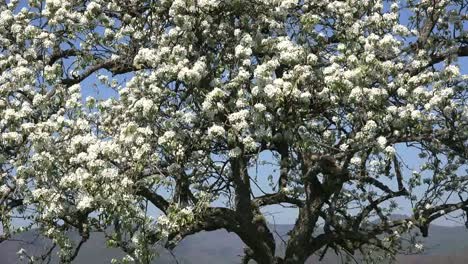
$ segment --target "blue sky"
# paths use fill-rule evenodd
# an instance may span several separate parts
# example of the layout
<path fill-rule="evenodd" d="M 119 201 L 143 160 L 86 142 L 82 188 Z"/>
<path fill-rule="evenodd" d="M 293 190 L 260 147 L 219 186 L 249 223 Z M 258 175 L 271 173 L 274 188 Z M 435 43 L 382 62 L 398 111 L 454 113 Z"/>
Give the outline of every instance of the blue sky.
<path fill-rule="evenodd" d="M 105 99 L 111 97 L 116 97 L 117 95 L 114 90 L 99 84 L 95 74 L 82 82 L 82 89 L 83 99 L 89 96 L 97 97 L 101 99 Z M 262 209 L 266 214 L 266 216 L 270 222 L 275 222 L 279 224 L 292 224 L 296 220 L 297 214 L 297 209 L 278 206 L 269 206 Z M 277 167 L 270 165 L 261 165 L 256 168 L 251 168 L 250 172 L 253 177 L 257 174 L 258 184 L 266 191 L 272 191 L 268 186 L 268 176 L 272 174 L 276 180 L 278 178 L 279 172 Z M 404 173 L 410 174 L 412 170 L 418 171 L 422 161 L 418 157 L 418 151 L 415 149 L 408 148 L 400 144 L 397 149 L 401 158 L 410 167 L 404 169 Z M 408 200 L 399 199 L 398 201 L 400 208 L 396 213 L 405 214 L 411 214 L 411 206 Z M 462 74 L 468 74 L 468 58 L 460 58 L 458 63 Z M 435 223 L 445 225 L 460 225 L 465 223 L 459 222 L 455 222 L 444 219 L 440 219 Z M 259 160 L 273 161 L 271 153 L 264 153 L 260 155 Z M 118 82 L 123 82 L 127 81 L 131 78 L 132 74 L 127 74 L 125 75 L 117 76 Z M 262 192 L 252 183 L 252 187 L 255 195 L 261 195 Z M 403 14 L 401 17 L 401 23 L 406 23 L 408 20 L 408 14 Z M 389 182 L 390 186 L 396 188 L 396 183 L 394 182 Z M 101 71 L 101 73 L 106 73 L 106 71 Z M 108 72 L 106 74 L 110 76 Z"/>
<path fill-rule="evenodd" d="M 83 99 L 89 96 L 97 97 L 99 99 L 105 99 L 118 96 L 115 91 L 105 86 L 100 84 L 95 74 L 81 82 Z M 273 222 L 273 217 L 276 223 L 289 224 L 294 222 L 297 216 L 297 209 L 286 208 L 279 206 L 271 206 L 264 209 L 273 216 L 267 216 L 270 222 Z M 258 185 L 267 187 L 263 190 L 269 190 L 267 181 L 268 175 L 273 175 L 276 179 L 278 176 L 278 168 L 271 165 L 262 165 L 257 168 L 252 168 L 250 172 L 253 176 L 258 173 Z M 417 156 L 417 151 L 413 149 L 409 149 L 399 145 L 400 154 L 411 169 L 417 170 L 421 163 Z M 462 74 L 468 74 L 468 58 L 460 58 L 459 63 L 460 69 Z M 400 204 L 401 208 L 400 213 L 408 213 L 410 210 L 410 206 L 408 202 L 403 202 Z M 132 74 L 116 76 L 118 81 L 124 83 L 132 77 Z M 260 159 L 272 161 L 272 157 L 271 153 L 263 153 Z M 401 18 L 402 23 L 407 22 L 408 18 L 408 15 L 403 14 Z M 258 195 L 261 194 L 260 190 L 253 184 L 254 193 Z M 443 220 L 439 223 L 446 224 L 451 224 L 453 223 Z M 101 73 L 109 75 L 109 73 L 103 70 Z M 405 172 L 410 172 L 407 168 Z M 25 5 L 21 4 L 19 8 Z M 25 1 L 23 0 L 20 2 L 25 3 Z"/>

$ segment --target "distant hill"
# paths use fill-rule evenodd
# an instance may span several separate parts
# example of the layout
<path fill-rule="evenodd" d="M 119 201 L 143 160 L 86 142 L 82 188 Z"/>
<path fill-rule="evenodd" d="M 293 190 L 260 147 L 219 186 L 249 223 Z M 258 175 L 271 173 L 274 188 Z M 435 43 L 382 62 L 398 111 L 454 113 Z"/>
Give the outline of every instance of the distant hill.
<path fill-rule="evenodd" d="M 243 242 L 235 235 L 223 230 L 209 232 L 202 232 L 185 239 L 173 250 L 173 255 L 162 249 L 160 255 L 154 263 L 174 264 L 211 263 L 230 264 L 239 263 L 243 252 Z M 430 264 L 439 263 L 464 264 L 468 263 L 468 230 L 463 227 L 449 227 L 432 225 L 429 236 L 424 242 L 426 249 L 421 255 L 398 256 L 398 263 L 407 264 L 425 263 Z M 16 236 L 14 241 L 0 242 L 0 264 L 26 263 L 18 260 L 16 253 L 21 247 L 33 254 L 38 254 L 46 249 L 50 242 L 40 237 L 33 230 Z M 93 233 L 89 241 L 85 243 L 76 260 L 76 264 L 101 263 L 109 263 L 113 257 L 123 257 L 124 253 L 118 249 L 106 248 L 103 235 L 98 233 Z M 277 241 L 279 254 L 283 254 L 285 248 L 278 236 L 286 237 L 286 233 L 293 227 L 289 225 L 276 225 Z M 335 255 L 329 253 L 322 264 L 342 263 Z M 50 262 L 57 263 L 57 257 Z M 77 238 L 76 234 L 70 236 Z M 311 262 L 317 259 L 312 259 L 307 263 Z"/>

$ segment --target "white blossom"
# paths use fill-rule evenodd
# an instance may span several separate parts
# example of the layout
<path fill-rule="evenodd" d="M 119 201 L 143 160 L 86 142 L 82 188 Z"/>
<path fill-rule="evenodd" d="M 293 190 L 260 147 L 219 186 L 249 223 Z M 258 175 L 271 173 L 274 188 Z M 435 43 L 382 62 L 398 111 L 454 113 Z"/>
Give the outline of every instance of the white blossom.
<path fill-rule="evenodd" d="M 269 244 L 263 233 L 270 227 L 266 204 L 275 206 L 286 201 L 301 204 L 322 205 L 320 218 L 350 219 L 366 235 L 366 225 L 375 221 L 378 210 L 388 216 L 403 208 L 417 218 L 404 220 L 399 227 L 383 227 L 375 242 L 387 252 L 396 252 L 404 246 L 399 239 L 422 221 L 431 221 L 423 214 L 445 215 L 453 211 L 446 196 L 463 191 L 468 181 L 460 175 L 466 159 L 462 150 L 468 112 L 462 46 L 464 11 L 456 1 L 439 1 L 436 5 L 427 0 L 408 5 L 395 1 L 339 1 L 283 0 L 236 1 L 202 0 L 120 1 L 116 0 L 64 1 L 59 0 L 31 1 L 10 0 L 0 7 L 0 200 L 7 205 L 2 207 L 3 236 L 7 238 L 31 228 L 54 241 L 61 257 L 72 256 L 75 246 L 59 225 L 89 223 L 82 231 L 112 230 L 117 222 L 123 236 L 108 235 L 109 246 L 128 245 L 132 255 L 123 257 L 122 262 L 151 262 L 155 256 L 154 248 L 147 241 L 178 242 L 178 232 L 190 230 L 194 222 L 202 229 L 207 226 L 203 219 L 236 227 L 231 230 L 247 243 Z M 398 191 L 402 186 L 413 195 L 381 202 L 388 189 Z M 434 11 L 438 16 L 430 33 L 409 22 L 425 21 Z M 277 262 L 289 263 L 288 255 L 298 257 L 293 262 L 305 262 L 295 248 L 290 246 Z M 374 263 L 380 255 L 362 251 L 363 262 Z M 314 195 L 317 180 L 331 195 Z M 417 149 L 419 156 L 414 162 L 407 162 L 408 154 Z M 301 244 L 303 228 L 290 236 Z M 234 221 L 231 216 L 241 213 L 246 221 Z M 276 256 L 267 246 L 260 255 Z M 245 230 L 258 241 L 253 241 L 238 230 Z M 252 256 L 259 255 L 255 245 L 245 245 L 253 250 Z M 16 217 L 25 218 L 29 225 L 16 221 Z M 359 241 L 364 249 L 373 250 L 365 242 Z M 299 212 L 307 223 L 312 217 Z M 310 230 L 317 230 L 322 222 L 318 221 Z M 22 258 L 30 258 L 25 251 L 21 251 Z M 414 244 L 415 249 L 422 250 L 422 245 Z M 417 208 L 400 205 L 405 202 Z M 368 206 L 371 199 L 377 206 Z M 328 196 L 339 202 L 331 203 Z"/>
<path fill-rule="evenodd" d="M 242 150 L 238 147 L 235 148 L 230 150 L 229 153 L 229 157 L 235 158 L 240 156 L 242 152 Z"/>
<path fill-rule="evenodd" d="M 416 243 L 414 246 L 416 250 L 421 251 L 425 248 L 424 247 L 423 244 L 419 243 Z"/>
<path fill-rule="evenodd" d="M 383 149 L 385 148 L 387 143 L 387 139 L 385 137 L 381 136 L 379 137 L 378 137 L 377 141 L 379 146 Z"/>
<path fill-rule="evenodd" d="M 225 133 L 225 131 L 223 127 L 218 125 L 212 125 L 208 130 L 208 135 L 212 137 L 214 137 L 223 136 Z"/>

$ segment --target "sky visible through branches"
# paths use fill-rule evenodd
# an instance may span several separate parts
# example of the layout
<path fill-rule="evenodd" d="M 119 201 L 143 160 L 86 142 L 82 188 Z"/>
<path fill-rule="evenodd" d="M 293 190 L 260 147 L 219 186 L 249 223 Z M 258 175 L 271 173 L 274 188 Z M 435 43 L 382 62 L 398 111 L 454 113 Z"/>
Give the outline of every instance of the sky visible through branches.
<path fill-rule="evenodd" d="M 87 97 L 93 97 L 100 100 L 104 100 L 113 97 L 118 99 L 118 93 L 114 90 L 102 84 L 99 80 L 99 75 L 104 75 L 114 79 L 124 88 L 125 84 L 134 75 L 130 73 L 114 76 L 106 70 L 100 70 L 87 78 L 81 82 L 83 103 Z M 253 191 L 255 196 L 263 194 L 263 192 L 272 192 L 271 188 L 268 188 L 270 182 L 268 178 L 273 175 L 273 183 L 277 182 L 279 175 L 279 166 L 272 163 L 273 159 L 272 153 L 263 153 L 256 168 L 251 168 L 250 174 L 254 176 L 255 183 L 252 185 Z M 297 217 L 298 209 L 286 206 L 271 205 L 263 208 L 270 223 L 283 224 L 293 224 Z M 404 173 L 410 173 L 419 168 L 423 161 L 418 156 L 419 152 L 417 148 L 403 144 L 398 144 L 396 147 L 400 160 L 405 163 L 403 167 Z M 401 198 L 397 198 L 394 200 L 399 201 L 398 206 L 397 214 L 407 215 L 411 214 L 411 206 L 408 200 Z M 434 223 L 441 225 L 465 225 L 459 220 L 455 220 L 448 216 L 437 219 Z M 468 58 L 461 56 L 458 60 L 460 70 L 460 74 L 468 74 Z M 400 19 L 400 24 L 407 24 L 409 12 L 402 11 Z M 382 181 L 392 187 L 396 187 L 396 182 L 386 179 L 382 179 Z M 459 169 L 459 173 L 465 173 L 466 166 Z M 443 61 L 435 65 L 436 68 L 441 68 Z M 64 63 L 69 63 L 74 60 L 68 58 Z M 465 22 L 464 27 L 468 31 L 468 26 Z M 97 30 L 98 34 L 102 34 L 101 30 Z M 157 209 L 154 209 L 155 214 L 158 214 Z M 424 190 L 420 187 L 421 194 Z M 461 214 L 458 210 L 455 214 Z M 388 9 L 388 2 L 386 4 Z"/>
<path fill-rule="evenodd" d="M 243 263 L 253 260 L 261 264 L 303 264 L 310 256 L 332 250 L 362 255 L 366 260 L 373 261 L 424 248 L 412 236 L 428 237 L 431 224 L 450 226 L 468 224 L 467 105 L 468 57 L 468 0 L 257 0 L 253 1 L 235 0 L 68 0 L 8 0 L 0 3 L 0 73 L 0 243 L 31 229 L 52 240 L 60 249 L 60 262 L 71 263 L 92 232 L 102 233 L 110 247 L 118 247 L 128 254 L 125 259 L 148 264 L 155 256 L 152 248 L 159 245 L 171 250 L 186 237 L 205 231 L 224 230 L 236 234 L 246 246 Z M 278 255 L 272 224 L 287 224 L 290 229 L 284 256 Z M 81 240 L 75 245 L 67 235 L 68 231 L 78 231 Z"/>
<path fill-rule="evenodd" d="M 99 100 L 105 100 L 113 97 L 118 99 L 118 92 L 101 83 L 98 76 L 107 76 L 117 81 L 123 88 L 128 80 L 132 78 L 133 73 L 128 73 L 114 76 L 106 70 L 101 69 L 90 76 L 81 82 L 82 98 L 84 103 L 88 97 L 93 97 Z M 253 195 L 258 196 L 264 193 L 272 192 L 270 183 L 276 183 L 279 176 L 279 165 L 273 163 L 273 157 L 271 152 L 261 154 L 257 166 L 250 169 L 250 173 L 253 177 L 254 185 L 252 183 Z M 269 222 L 279 224 L 293 224 L 297 217 L 298 209 L 293 207 L 273 205 L 262 208 Z M 396 146 L 400 160 L 405 163 L 403 167 L 404 173 L 408 173 L 419 168 L 421 161 L 418 157 L 418 150 L 413 147 L 400 144 Z M 406 215 L 411 214 L 411 206 L 408 200 L 401 198 L 397 198 L 399 210 L 395 213 Z M 436 219 L 435 223 L 442 225 L 464 225 L 458 220 L 454 220 L 447 216 Z M 468 74 L 468 58 L 461 57 L 458 62 L 461 74 Z M 400 18 L 400 23 L 404 24 L 408 22 L 408 12 L 402 11 Z M 386 179 L 382 179 L 382 182 L 392 187 L 396 187 L 396 182 Z M 18 11 L 25 6 L 27 1 L 21 0 L 18 6 Z M 73 62 L 73 58 L 64 59 L 65 66 L 69 65 Z M 157 209 L 153 207 L 153 213 L 156 215 L 160 214 Z M 99 28 L 95 31 L 99 34 L 103 34 L 103 30 Z M 17 220 L 19 225 L 23 224 L 23 220 Z M 442 62 L 434 66 L 441 68 Z M 462 169 L 458 169 L 460 173 L 463 173 Z M 463 27 L 467 29 L 466 22 Z M 461 214 L 458 210 L 455 214 Z"/>

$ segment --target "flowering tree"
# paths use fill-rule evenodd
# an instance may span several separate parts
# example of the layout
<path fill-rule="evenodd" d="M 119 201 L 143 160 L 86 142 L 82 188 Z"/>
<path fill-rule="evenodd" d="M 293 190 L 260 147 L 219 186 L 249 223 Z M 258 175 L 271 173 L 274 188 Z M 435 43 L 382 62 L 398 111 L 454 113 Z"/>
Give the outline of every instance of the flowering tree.
<path fill-rule="evenodd" d="M 453 212 L 461 217 L 468 208 L 468 176 L 462 174 L 466 168 L 468 128 L 467 76 L 459 73 L 460 58 L 468 55 L 466 0 L 348 1 L 240 0 L 68 0 L 12 0 L 0 2 L 0 202 L 2 241 L 27 228 L 37 228 L 59 247 L 61 262 L 71 262 L 92 231 L 104 232 L 110 246 L 120 247 L 129 255 L 122 260 L 148 264 L 155 256 L 155 246 L 159 244 L 171 248 L 184 238 L 198 232 L 222 229 L 235 233 L 246 245 L 244 262 L 271 263 L 303 263 L 310 256 L 331 250 L 353 254 L 360 252 L 366 258 L 397 254 L 402 245 L 401 235 L 416 227 L 426 237 L 431 221 Z M 263 214 L 268 205 L 287 205 L 298 208 L 297 220 L 289 235 L 284 256 L 275 253 L 274 235 Z M 253 175 L 253 168 L 260 162 L 262 153 L 271 153 L 270 162 L 280 170 L 265 187 L 267 175 Z M 411 172 L 399 152 L 417 148 L 422 166 Z M 114 89 L 115 95 L 82 99 L 83 89 L 96 82 L 96 89 Z M 407 219 L 392 219 L 398 203 L 406 202 L 413 210 Z M 76 244 L 65 235 L 71 229 L 78 230 L 82 239 Z M 13 219 L 19 216 L 31 224 L 19 227 Z"/>

